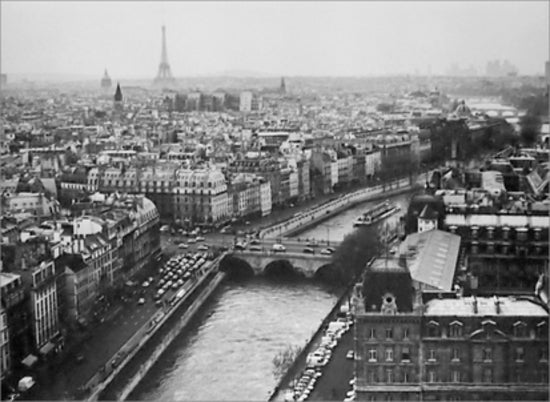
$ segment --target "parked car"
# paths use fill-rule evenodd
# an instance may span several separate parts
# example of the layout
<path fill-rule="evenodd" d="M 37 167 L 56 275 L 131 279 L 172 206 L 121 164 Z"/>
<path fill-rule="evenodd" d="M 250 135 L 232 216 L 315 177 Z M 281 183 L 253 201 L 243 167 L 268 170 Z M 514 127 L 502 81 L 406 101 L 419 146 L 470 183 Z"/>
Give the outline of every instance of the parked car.
<path fill-rule="evenodd" d="M 307 247 L 303 249 L 304 254 L 305 253 L 314 254 L 315 252 L 315 250 L 314 249 L 310 247 Z"/>
<path fill-rule="evenodd" d="M 346 355 L 346 358 L 349 359 L 354 359 L 354 352 L 353 350 L 349 350 Z"/>
<path fill-rule="evenodd" d="M 138 301 L 138 305 L 142 305 L 145 304 L 145 298 L 140 298 Z"/>
<path fill-rule="evenodd" d="M 180 243 L 178 246 L 178 248 L 183 249 L 187 249 L 188 247 L 189 246 L 185 243 Z"/>
<path fill-rule="evenodd" d="M 252 245 L 248 248 L 252 251 L 262 251 L 262 247 L 258 245 Z"/>
<path fill-rule="evenodd" d="M 334 252 L 328 249 L 329 248 L 325 248 L 320 251 L 320 254 L 327 255 L 332 255 L 333 253 Z"/>
<path fill-rule="evenodd" d="M 198 245 L 198 250 L 207 250 L 209 249 L 208 245 L 204 244 L 203 244 L 199 246 Z"/>
<path fill-rule="evenodd" d="M 197 236 L 196 239 L 197 242 L 204 241 L 205 239 L 205 238 L 201 236 Z"/>

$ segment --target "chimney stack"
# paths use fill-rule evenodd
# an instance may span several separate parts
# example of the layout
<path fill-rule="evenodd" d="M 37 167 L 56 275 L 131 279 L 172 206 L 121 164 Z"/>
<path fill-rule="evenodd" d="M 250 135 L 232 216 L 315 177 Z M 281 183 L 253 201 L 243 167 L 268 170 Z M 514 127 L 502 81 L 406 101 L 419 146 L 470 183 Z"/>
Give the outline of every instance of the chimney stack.
<path fill-rule="evenodd" d="M 500 309 L 500 305 L 501 303 L 498 297 L 498 296 L 495 295 L 493 298 L 493 299 L 495 306 L 496 314 L 499 315 L 501 310 Z"/>
<path fill-rule="evenodd" d="M 478 313 L 478 302 L 476 296 L 473 296 L 472 304 L 473 308 L 473 313 L 476 314 Z"/>

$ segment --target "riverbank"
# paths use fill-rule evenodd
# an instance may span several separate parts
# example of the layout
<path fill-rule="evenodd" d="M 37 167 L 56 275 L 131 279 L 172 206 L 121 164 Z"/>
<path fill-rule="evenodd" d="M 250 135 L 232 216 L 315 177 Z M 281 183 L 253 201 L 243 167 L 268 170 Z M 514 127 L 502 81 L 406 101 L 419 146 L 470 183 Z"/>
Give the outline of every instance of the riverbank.
<path fill-rule="evenodd" d="M 139 370 L 130 381 L 116 397 L 117 401 L 125 401 L 135 389 L 140 382 L 154 365 L 168 347 L 187 325 L 225 278 L 226 274 L 222 272 L 217 272 L 213 278 L 206 286 L 183 314 L 177 324 L 157 347 L 145 363 L 141 365 Z"/>
<path fill-rule="evenodd" d="M 335 303 L 333 307 L 321 322 L 321 323 L 310 339 L 295 359 L 293 363 L 279 381 L 277 385 L 274 389 L 269 398 L 269 402 L 274 401 L 284 401 L 285 393 L 292 387 L 292 383 L 306 367 L 306 361 L 308 354 L 312 353 L 319 345 L 326 329 L 328 325 L 331 321 L 335 320 L 337 315 L 340 311 L 341 306 L 349 302 L 349 298 L 353 290 L 353 286 L 349 286 L 342 294 Z"/>
<path fill-rule="evenodd" d="M 91 394 L 87 399 L 89 401 L 95 401 L 99 399 L 107 399 L 102 397 L 105 392 L 110 388 L 112 383 L 116 383 L 117 379 L 127 370 L 127 366 L 139 355 L 151 339 L 155 339 L 160 330 L 164 328 L 165 324 L 170 324 L 175 311 L 179 310 L 181 306 L 191 303 L 204 286 L 205 281 L 211 280 L 213 273 L 217 273 L 218 264 L 222 256 L 212 261 L 210 266 L 202 277 L 185 289 L 187 293 L 174 306 L 170 306 L 164 312 L 158 312 L 163 316 L 154 324 L 148 322 L 142 327 L 136 331 L 134 335 L 120 350 L 118 354 L 120 360 L 114 370 L 97 382 L 90 384 Z M 126 378 L 130 377 L 126 373 Z"/>
<path fill-rule="evenodd" d="M 311 227 L 360 203 L 370 201 L 395 195 L 405 191 L 410 191 L 419 185 L 416 180 L 412 180 L 409 178 L 404 178 L 380 185 L 361 189 L 341 196 L 335 199 L 319 204 L 315 207 L 307 211 L 303 211 L 293 216 L 289 219 L 261 230 L 259 234 L 259 238 L 270 238 L 294 235 L 306 230 Z"/>

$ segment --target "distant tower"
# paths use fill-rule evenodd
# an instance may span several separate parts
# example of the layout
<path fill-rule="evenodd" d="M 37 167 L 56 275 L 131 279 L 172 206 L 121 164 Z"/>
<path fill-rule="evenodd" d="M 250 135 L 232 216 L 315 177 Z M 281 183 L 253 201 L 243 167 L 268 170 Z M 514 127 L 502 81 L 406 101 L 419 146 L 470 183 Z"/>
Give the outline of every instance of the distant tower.
<path fill-rule="evenodd" d="M 161 60 L 159 66 L 157 77 L 155 78 L 154 83 L 156 85 L 165 87 L 174 85 L 175 81 L 171 73 L 170 66 L 168 62 L 165 30 L 165 26 L 162 26 L 162 45 Z"/>
<path fill-rule="evenodd" d="M 101 80 L 101 87 L 103 91 L 107 91 L 111 88 L 112 84 L 111 78 L 110 78 L 108 74 L 107 69 L 105 69 L 104 75 L 102 79 Z"/>
<path fill-rule="evenodd" d="M 118 112 L 122 111 L 123 107 L 123 97 L 121 89 L 119 83 L 117 83 L 116 91 L 114 97 L 114 108 L 116 112 Z"/>
<path fill-rule="evenodd" d="M 284 94 L 285 92 L 286 94 L 286 86 L 284 77 L 281 78 L 280 89 L 280 93 Z"/>

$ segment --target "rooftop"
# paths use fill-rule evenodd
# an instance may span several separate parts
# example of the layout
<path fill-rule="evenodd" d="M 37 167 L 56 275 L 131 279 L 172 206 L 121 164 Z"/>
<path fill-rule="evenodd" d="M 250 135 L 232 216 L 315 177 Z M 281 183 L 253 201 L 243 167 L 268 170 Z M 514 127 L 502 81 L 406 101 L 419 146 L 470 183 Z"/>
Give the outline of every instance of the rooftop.
<path fill-rule="evenodd" d="M 439 230 L 432 230 L 427 232 L 410 234 L 401 245 L 401 254 L 407 256 L 407 263 L 413 280 L 427 284 L 441 290 L 447 291 L 451 291 L 456 267 L 459 254 L 460 240 L 460 236 Z"/>
<path fill-rule="evenodd" d="M 509 296 L 500 298 L 490 297 L 467 297 L 455 299 L 432 299 L 425 304 L 424 316 L 474 316 L 491 316 L 495 315 L 506 316 L 526 316 L 547 317 L 548 313 L 542 306 L 531 300 Z M 477 311 L 476 313 L 474 307 L 477 301 Z M 499 307 L 498 313 L 496 307 L 497 300 Z"/>

